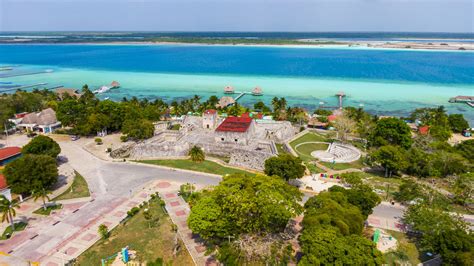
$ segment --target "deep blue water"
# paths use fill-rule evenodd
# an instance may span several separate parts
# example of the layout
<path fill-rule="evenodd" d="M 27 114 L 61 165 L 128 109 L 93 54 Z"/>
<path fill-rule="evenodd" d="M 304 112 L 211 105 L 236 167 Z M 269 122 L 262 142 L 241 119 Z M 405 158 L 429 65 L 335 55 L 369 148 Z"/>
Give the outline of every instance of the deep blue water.
<path fill-rule="evenodd" d="M 294 49 L 274 47 L 207 46 L 164 45 L 0 45 L 0 64 L 19 64 L 50 65 L 59 67 L 159 73 L 214 74 L 327 78 L 337 78 L 361 80 L 374 80 L 404 82 L 419 82 L 437 84 L 474 84 L 474 52 L 380 50 L 374 49 Z"/>

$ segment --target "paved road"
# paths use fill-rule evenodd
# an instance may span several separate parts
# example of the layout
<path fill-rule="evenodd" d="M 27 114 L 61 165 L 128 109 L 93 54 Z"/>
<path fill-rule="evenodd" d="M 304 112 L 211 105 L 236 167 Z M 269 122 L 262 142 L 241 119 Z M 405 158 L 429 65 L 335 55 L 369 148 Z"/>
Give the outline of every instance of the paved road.
<path fill-rule="evenodd" d="M 18 239 L 13 243 L 0 245 L 0 250 L 7 252 L 13 250 L 12 254 L 18 256 L 35 261 L 44 260 L 46 255 L 52 253 L 64 246 L 67 242 L 82 230 L 105 214 L 111 211 L 126 200 L 133 194 L 142 189 L 147 182 L 154 180 L 170 180 L 180 183 L 190 182 L 201 186 L 216 185 L 221 181 L 219 177 L 177 170 L 171 170 L 145 165 L 131 163 L 103 161 L 93 156 L 76 144 L 69 142 L 61 142 L 62 155 L 68 158 L 68 163 L 82 175 L 87 180 L 93 201 L 82 204 L 77 212 L 70 211 L 63 217 L 43 218 L 25 232 L 24 237 Z M 54 224 L 60 218 L 60 223 Z"/>

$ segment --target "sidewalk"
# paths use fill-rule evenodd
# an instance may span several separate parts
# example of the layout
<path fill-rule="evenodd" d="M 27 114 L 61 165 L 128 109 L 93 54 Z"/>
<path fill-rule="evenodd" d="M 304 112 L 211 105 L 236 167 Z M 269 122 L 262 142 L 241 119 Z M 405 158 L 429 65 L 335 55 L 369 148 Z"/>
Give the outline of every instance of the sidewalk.
<path fill-rule="evenodd" d="M 31 197 L 18 204 L 20 208 L 16 209 L 16 216 L 14 219 L 15 222 L 23 221 L 27 220 L 28 222 L 29 220 L 27 228 L 31 226 L 30 222 L 31 223 L 35 223 L 36 219 L 30 219 L 35 218 L 45 217 L 42 215 L 32 213 L 38 209 L 42 207 L 43 203 L 41 199 L 39 199 L 36 201 Z M 68 189 L 69 189 L 74 179 L 75 173 L 71 166 L 66 163 L 61 165 L 60 165 L 58 169 L 59 173 L 59 178 L 60 182 L 66 182 L 47 196 L 52 199 L 60 195 Z M 10 224 L 5 222 L 0 224 L 0 232 L 3 232 Z"/>

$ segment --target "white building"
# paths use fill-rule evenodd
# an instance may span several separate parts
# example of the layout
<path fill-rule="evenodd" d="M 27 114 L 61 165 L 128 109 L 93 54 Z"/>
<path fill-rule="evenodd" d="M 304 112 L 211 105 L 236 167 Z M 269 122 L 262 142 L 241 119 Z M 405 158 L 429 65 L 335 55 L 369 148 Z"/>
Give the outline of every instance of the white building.
<path fill-rule="evenodd" d="M 208 129 L 215 129 L 215 126 L 216 128 L 218 122 L 218 118 L 217 111 L 213 109 L 209 109 L 211 110 L 207 110 L 203 113 L 202 118 L 203 128 Z"/>
<path fill-rule="evenodd" d="M 61 126 L 61 123 L 57 120 L 55 110 L 48 108 L 37 113 L 30 113 L 25 115 L 22 119 L 16 123 L 17 127 L 31 131 L 38 131 L 44 133 L 52 133 L 53 131 Z"/>

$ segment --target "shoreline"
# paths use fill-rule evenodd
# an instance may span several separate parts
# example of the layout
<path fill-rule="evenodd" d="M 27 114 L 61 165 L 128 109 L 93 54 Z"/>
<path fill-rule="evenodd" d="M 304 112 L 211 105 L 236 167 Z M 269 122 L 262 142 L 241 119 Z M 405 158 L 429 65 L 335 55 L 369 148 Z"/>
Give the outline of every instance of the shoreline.
<path fill-rule="evenodd" d="M 190 42 L 142 41 L 123 41 L 101 42 L 57 42 L 53 43 L 43 42 L 15 41 L 11 42 L 0 42 L 0 45 L 136 45 L 151 46 L 155 45 L 196 46 L 235 47 L 253 47 L 286 48 L 317 49 L 347 49 L 382 50 L 409 51 L 429 51 L 452 52 L 474 52 L 474 43 L 451 42 L 447 43 L 437 42 L 430 43 L 412 42 L 399 42 L 369 41 L 337 42 L 329 44 L 307 41 L 307 43 L 303 42 L 300 44 L 278 44 L 264 43 L 260 44 L 244 43 L 226 44 L 222 43 Z"/>

